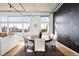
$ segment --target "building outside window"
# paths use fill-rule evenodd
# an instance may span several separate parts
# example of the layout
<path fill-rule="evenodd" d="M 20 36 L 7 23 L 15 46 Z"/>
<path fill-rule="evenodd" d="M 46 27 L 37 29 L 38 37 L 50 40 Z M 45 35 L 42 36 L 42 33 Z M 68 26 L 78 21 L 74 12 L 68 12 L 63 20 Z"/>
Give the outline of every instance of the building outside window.
<path fill-rule="evenodd" d="M 9 24 L 9 31 L 12 32 L 22 32 L 23 29 L 25 31 L 23 32 L 28 32 L 30 29 L 30 22 L 29 24 L 30 20 L 30 17 L 9 17 L 9 22 L 8 20 Z M 13 24 L 12 25 L 12 23 L 13 23 Z M 28 23 L 28 24 L 27 25 L 27 23 Z"/>
<path fill-rule="evenodd" d="M 7 24 L 2 23 L 2 32 L 7 32 Z"/>
<path fill-rule="evenodd" d="M 30 25 L 31 17 L 26 17 L 14 16 L 7 16 L 9 17 L 5 16 L 7 17 L 4 16 L 2 18 L 1 16 L 1 21 L 0 22 L 2 30 L 2 32 L 8 32 L 6 31 L 13 32 L 20 32 L 21 33 L 23 29 L 24 31 L 25 32 L 29 32 L 30 30 Z"/>
<path fill-rule="evenodd" d="M 0 19 L 1 23 L 2 32 L 7 32 L 7 17 L 5 16 L 1 16 L 1 21 Z"/>
<path fill-rule="evenodd" d="M 2 17 L 1 25 L 2 23 L 1 27 L 2 25 L 2 32 L 7 32 L 7 28 L 10 28 L 8 29 L 9 31 L 10 32 L 20 32 L 21 34 L 22 30 L 25 32 L 25 33 L 30 31 L 30 27 L 31 17 L 30 16 L 26 17 L 14 16 L 8 16 L 10 17 L 5 16 L 7 17 Z M 49 27 L 49 17 L 40 17 L 41 24 L 40 22 L 41 26 L 41 30 L 43 30 L 48 31 Z"/>
<path fill-rule="evenodd" d="M 9 32 L 22 32 L 22 24 L 9 24 Z"/>

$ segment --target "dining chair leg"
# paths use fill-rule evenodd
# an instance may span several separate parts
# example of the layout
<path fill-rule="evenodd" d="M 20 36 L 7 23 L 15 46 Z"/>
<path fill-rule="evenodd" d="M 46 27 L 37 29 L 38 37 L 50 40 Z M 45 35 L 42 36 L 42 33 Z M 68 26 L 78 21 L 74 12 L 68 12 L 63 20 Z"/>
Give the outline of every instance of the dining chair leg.
<path fill-rule="evenodd" d="M 25 46 L 25 52 L 27 52 L 28 46 Z"/>
<path fill-rule="evenodd" d="M 54 53 L 56 51 L 56 47 L 54 45 L 53 47 Z"/>
<path fill-rule="evenodd" d="M 34 53 L 34 45 L 32 48 L 32 49 Z"/>
<path fill-rule="evenodd" d="M 27 47 L 25 45 L 25 53 L 27 51 Z"/>
<path fill-rule="evenodd" d="M 24 46 L 24 49 L 26 53 L 26 46 Z"/>
<path fill-rule="evenodd" d="M 46 52 L 44 52 L 44 57 L 46 54 Z"/>
<path fill-rule="evenodd" d="M 37 52 L 34 52 L 36 57 L 37 53 Z"/>

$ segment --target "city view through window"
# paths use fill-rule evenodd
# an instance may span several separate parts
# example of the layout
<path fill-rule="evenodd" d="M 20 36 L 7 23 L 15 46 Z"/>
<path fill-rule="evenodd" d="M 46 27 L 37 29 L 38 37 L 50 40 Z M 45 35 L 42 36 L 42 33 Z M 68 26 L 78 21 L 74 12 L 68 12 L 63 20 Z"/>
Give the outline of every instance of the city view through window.
<path fill-rule="evenodd" d="M 13 32 L 22 32 L 22 30 L 25 32 L 29 32 L 30 30 L 30 23 L 32 19 L 30 18 L 32 17 L 6 17 L 8 18 L 3 17 L 1 22 L 3 22 L 1 24 L 2 28 L 2 32 L 8 32 L 6 31 Z M 40 22 L 41 25 L 41 29 L 47 29 L 48 27 L 49 18 L 47 17 L 40 17 L 41 21 L 40 19 L 41 23 Z"/>

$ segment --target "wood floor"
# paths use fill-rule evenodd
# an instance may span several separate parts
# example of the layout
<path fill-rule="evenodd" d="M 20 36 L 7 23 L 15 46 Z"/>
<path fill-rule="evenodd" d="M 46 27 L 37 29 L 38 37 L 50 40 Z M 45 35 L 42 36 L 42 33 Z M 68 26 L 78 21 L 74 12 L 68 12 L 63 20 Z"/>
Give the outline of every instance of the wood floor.
<path fill-rule="evenodd" d="M 5 54 L 3 55 L 6 56 L 13 56 L 21 50 L 24 46 L 24 42 L 22 41 L 18 43 L 18 45 L 11 50 Z"/>
<path fill-rule="evenodd" d="M 69 48 L 62 44 L 58 42 L 57 41 L 56 46 L 65 56 L 79 56 L 79 53 L 78 53 L 75 51 Z"/>
<path fill-rule="evenodd" d="M 24 42 L 19 42 L 19 45 L 18 45 L 14 48 L 4 55 L 5 56 L 63 56 L 64 55 L 58 48 L 54 47 L 54 48 L 49 46 L 48 48 L 46 45 L 46 52 L 45 53 L 43 52 L 36 52 L 38 53 L 30 52 L 25 52 L 24 46 Z"/>
<path fill-rule="evenodd" d="M 64 56 L 62 55 L 69 56 L 79 56 L 79 53 L 76 52 L 72 50 L 58 42 L 57 43 L 55 48 L 53 49 L 49 46 L 50 47 L 46 47 L 46 53 L 44 54 L 43 52 L 39 52 L 36 54 L 32 52 L 28 52 L 26 53 L 24 49 L 24 42 L 22 41 L 20 42 L 19 43 L 19 44 L 11 50 L 4 55 L 5 56 Z"/>
<path fill-rule="evenodd" d="M 38 53 L 32 52 L 25 52 L 24 48 L 23 48 L 16 54 L 14 55 L 17 56 L 63 56 L 63 55 L 57 48 L 51 49 L 53 48 L 49 48 L 45 51 L 47 52 L 36 52 Z M 54 51 L 54 49 L 55 49 L 55 50 Z"/>

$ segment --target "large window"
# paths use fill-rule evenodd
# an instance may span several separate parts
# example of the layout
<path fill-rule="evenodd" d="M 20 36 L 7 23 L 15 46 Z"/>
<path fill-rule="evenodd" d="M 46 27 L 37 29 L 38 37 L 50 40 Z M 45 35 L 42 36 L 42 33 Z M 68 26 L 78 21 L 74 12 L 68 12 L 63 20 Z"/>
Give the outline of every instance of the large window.
<path fill-rule="evenodd" d="M 2 15 L 1 20 L 2 23 L 7 23 L 7 17 L 5 16 L 3 17 Z"/>
<path fill-rule="evenodd" d="M 8 17 L 9 21 L 8 19 L 9 25 L 9 31 L 12 32 L 22 32 L 23 29 L 24 31 L 25 32 L 29 32 L 30 28 L 30 22 L 31 18 L 29 17 Z"/>
<path fill-rule="evenodd" d="M 2 29 L 2 32 L 8 32 L 6 31 L 13 32 L 22 32 L 23 29 L 25 31 L 23 32 L 28 32 L 30 29 L 30 25 L 31 17 L 25 17 L 13 16 L 7 16 L 9 17 L 5 16 L 2 16 L 0 21 L 0 25 Z"/>
<path fill-rule="evenodd" d="M 24 18 L 24 22 L 23 29 L 24 27 L 24 32 L 29 32 L 30 31 L 30 27 L 31 17 L 26 17 Z"/>
<path fill-rule="evenodd" d="M 4 16 L 5 17 L 1 16 L 0 19 L 1 17 L 0 22 L 2 30 L 2 32 L 7 32 L 7 18 L 8 17 Z"/>
<path fill-rule="evenodd" d="M 7 24 L 2 23 L 2 32 L 7 32 Z"/>
<path fill-rule="evenodd" d="M 48 26 L 49 22 L 49 17 L 41 17 L 41 30 L 44 32 L 48 31 L 49 25 Z"/>
<path fill-rule="evenodd" d="M 9 24 L 9 32 L 22 32 L 22 24 L 17 24 L 13 23 L 15 24 Z"/>
<path fill-rule="evenodd" d="M 23 19 L 25 18 L 21 17 L 8 17 L 9 20 L 7 21 L 12 22 L 23 22 Z"/>
<path fill-rule="evenodd" d="M 31 17 L 24 17 L 24 22 L 30 22 L 31 21 Z"/>
<path fill-rule="evenodd" d="M 6 17 L 2 17 L 1 24 L 2 28 L 2 32 L 8 32 L 6 31 L 13 32 L 20 32 L 24 31 L 25 32 L 29 32 L 30 30 L 30 22 L 32 18 L 30 16 L 26 17 L 24 17 L 14 16 L 16 17 L 12 16 L 13 17 L 9 16 L 7 17 L 6 15 Z M 46 30 L 47 31 L 49 27 L 49 17 L 40 17 L 40 20 L 41 24 L 40 22 L 41 26 L 41 30 Z"/>
<path fill-rule="evenodd" d="M 49 17 L 41 17 L 41 23 L 48 23 L 49 21 Z"/>
<path fill-rule="evenodd" d="M 47 29 L 47 24 L 41 24 L 41 29 Z"/>
<path fill-rule="evenodd" d="M 28 23 L 26 24 L 24 24 L 24 32 L 29 32 L 30 30 L 30 24 Z"/>
<path fill-rule="evenodd" d="M 23 17 L 8 17 L 9 28 L 9 32 L 22 32 L 22 29 Z"/>

